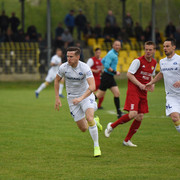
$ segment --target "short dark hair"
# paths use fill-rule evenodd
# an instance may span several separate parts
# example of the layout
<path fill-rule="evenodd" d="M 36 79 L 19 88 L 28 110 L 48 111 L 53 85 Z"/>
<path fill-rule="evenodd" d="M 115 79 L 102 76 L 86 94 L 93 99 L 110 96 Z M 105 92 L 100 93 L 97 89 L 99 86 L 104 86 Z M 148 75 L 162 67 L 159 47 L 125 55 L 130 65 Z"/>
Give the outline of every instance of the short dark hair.
<path fill-rule="evenodd" d="M 155 50 L 156 47 L 156 44 L 152 41 L 146 41 L 144 45 L 144 46 L 147 45 L 153 45 Z"/>
<path fill-rule="evenodd" d="M 67 53 L 69 51 L 75 51 L 75 55 L 80 55 L 81 53 L 81 49 L 77 47 L 68 47 L 67 49 Z"/>
<path fill-rule="evenodd" d="M 172 38 L 168 38 L 163 42 L 167 41 L 171 41 L 172 46 L 176 46 L 176 39 Z"/>
<path fill-rule="evenodd" d="M 102 49 L 99 48 L 96 48 L 95 51 L 95 52 Z"/>

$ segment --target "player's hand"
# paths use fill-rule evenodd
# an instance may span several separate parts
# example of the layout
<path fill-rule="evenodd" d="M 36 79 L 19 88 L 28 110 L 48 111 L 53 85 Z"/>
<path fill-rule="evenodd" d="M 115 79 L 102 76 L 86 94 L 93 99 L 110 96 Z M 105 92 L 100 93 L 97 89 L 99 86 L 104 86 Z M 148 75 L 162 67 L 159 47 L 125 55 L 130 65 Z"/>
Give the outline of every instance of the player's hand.
<path fill-rule="evenodd" d="M 73 104 L 76 105 L 80 102 L 81 102 L 81 98 L 79 97 L 80 98 L 76 98 L 72 100 Z"/>
<path fill-rule="evenodd" d="M 154 89 L 155 85 L 153 84 L 151 85 L 145 86 L 145 90 L 152 92 L 154 91 Z"/>
<path fill-rule="evenodd" d="M 145 90 L 145 85 L 141 84 L 140 83 L 139 87 L 141 90 Z"/>
<path fill-rule="evenodd" d="M 117 71 L 116 74 L 117 75 L 119 76 L 120 74 L 121 73 Z"/>
<path fill-rule="evenodd" d="M 180 81 L 178 81 L 174 83 L 173 86 L 176 88 L 180 88 Z"/>
<path fill-rule="evenodd" d="M 150 82 L 145 85 L 145 90 L 149 91 L 152 87 L 152 83 Z"/>
<path fill-rule="evenodd" d="M 58 110 L 59 112 L 59 107 L 63 106 L 62 105 L 61 102 L 59 98 L 56 98 L 55 105 L 55 110 Z"/>

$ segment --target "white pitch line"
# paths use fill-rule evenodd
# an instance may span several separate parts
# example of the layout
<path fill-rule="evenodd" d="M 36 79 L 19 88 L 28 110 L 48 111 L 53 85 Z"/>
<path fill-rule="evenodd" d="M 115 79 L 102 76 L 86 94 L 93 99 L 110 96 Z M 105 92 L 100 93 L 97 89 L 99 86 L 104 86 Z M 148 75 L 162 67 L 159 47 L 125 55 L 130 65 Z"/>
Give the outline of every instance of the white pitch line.
<path fill-rule="evenodd" d="M 149 115 L 146 115 L 145 113 L 144 118 L 155 118 L 153 119 L 158 118 L 168 118 L 168 117 L 163 115 L 159 116 Z M 107 110 L 106 112 L 109 114 L 117 115 L 115 114 L 117 113 L 113 110 Z"/>

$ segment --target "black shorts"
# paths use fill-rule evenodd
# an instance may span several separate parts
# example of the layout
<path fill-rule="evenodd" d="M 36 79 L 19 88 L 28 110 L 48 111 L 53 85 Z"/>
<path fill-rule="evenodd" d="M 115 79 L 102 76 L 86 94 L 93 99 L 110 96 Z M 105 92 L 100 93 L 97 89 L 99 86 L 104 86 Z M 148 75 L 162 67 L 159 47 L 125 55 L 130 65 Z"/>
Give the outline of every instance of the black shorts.
<path fill-rule="evenodd" d="M 114 79 L 114 76 L 109 74 L 105 72 L 104 72 L 101 77 L 101 82 L 99 88 L 100 90 L 105 91 L 109 88 L 116 86 L 117 86 L 117 85 Z"/>

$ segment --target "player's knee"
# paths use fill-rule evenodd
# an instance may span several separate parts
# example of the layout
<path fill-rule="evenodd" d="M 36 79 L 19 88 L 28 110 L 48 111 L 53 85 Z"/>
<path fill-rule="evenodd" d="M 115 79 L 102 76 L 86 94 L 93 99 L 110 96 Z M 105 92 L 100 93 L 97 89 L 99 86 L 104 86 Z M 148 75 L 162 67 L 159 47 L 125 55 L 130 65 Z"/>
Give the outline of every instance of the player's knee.
<path fill-rule="evenodd" d="M 172 113 L 170 116 L 173 122 L 179 121 L 180 119 L 179 114 L 177 113 Z"/>
<path fill-rule="evenodd" d="M 130 111 L 129 114 L 129 118 L 131 119 L 135 118 L 138 114 L 138 112 L 136 111 Z"/>
<path fill-rule="evenodd" d="M 136 117 L 137 122 L 138 121 L 142 121 L 144 116 L 144 114 L 138 114 Z"/>
<path fill-rule="evenodd" d="M 86 132 L 88 128 L 89 127 L 82 127 L 80 128 L 81 132 Z"/>

